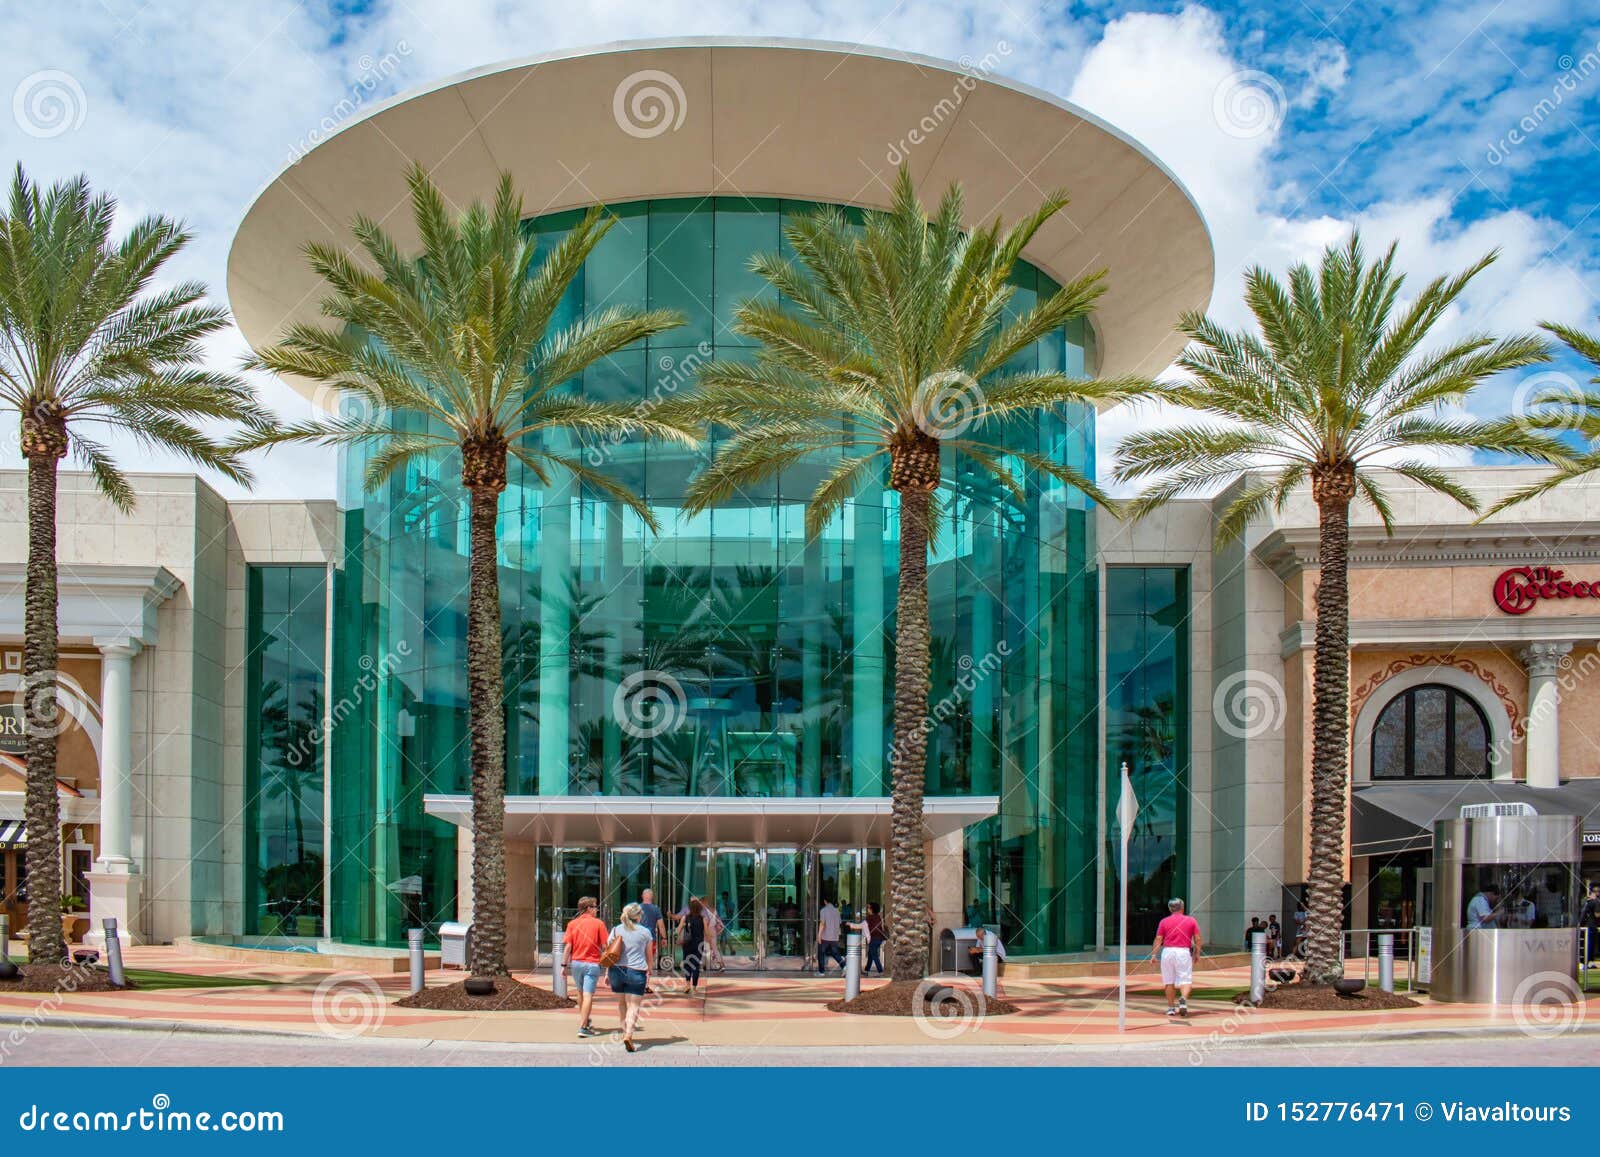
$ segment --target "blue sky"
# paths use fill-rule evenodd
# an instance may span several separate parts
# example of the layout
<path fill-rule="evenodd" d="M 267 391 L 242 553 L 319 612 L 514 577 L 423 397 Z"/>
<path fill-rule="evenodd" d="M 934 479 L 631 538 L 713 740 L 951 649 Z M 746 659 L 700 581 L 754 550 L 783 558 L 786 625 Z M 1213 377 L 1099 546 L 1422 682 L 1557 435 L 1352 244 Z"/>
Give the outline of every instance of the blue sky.
<path fill-rule="evenodd" d="M 1219 254 L 1213 312 L 1239 323 L 1238 274 L 1253 262 L 1279 270 L 1360 226 L 1372 242 L 1400 241 L 1400 262 L 1417 280 L 1461 267 L 1495 245 L 1503 257 L 1475 286 L 1445 332 L 1510 332 L 1549 319 L 1594 326 L 1600 296 L 1600 8 L 1567 0 L 1482 0 L 1414 5 L 1296 0 L 1268 3 L 1062 5 L 1011 0 L 808 0 L 781 4 L 718 0 L 342 3 L 265 0 L 213 5 L 105 0 L 83 4 L 9 4 L 0 13 L 0 97 L 11 96 L 10 116 L 0 109 L 0 158 L 46 180 L 82 171 L 121 200 L 127 219 L 156 210 L 185 218 L 199 237 L 174 274 L 203 277 L 221 295 L 227 245 L 252 195 L 348 96 L 365 103 L 495 60 L 626 38 L 707 34 L 817 37 L 974 60 L 999 52 L 999 71 L 1076 101 L 1143 141 L 1187 183 L 1209 221 Z M 260 494 L 332 495 L 333 467 L 325 451 L 280 450 L 261 467 Z M 1473 408 L 1502 410 L 1527 393 L 1530 374 L 1495 383 Z M 263 381 L 264 396 L 290 417 L 306 409 L 288 389 Z M 1113 411 L 1102 421 L 1101 444 L 1109 447 L 1130 419 Z M 14 427 L 0 426 L 0 465 L 16 462 Z M 243 343 L 230 333 L 213 350 L 218 360 L 235 360 Z M 175 469 L 175 464 L 126 452 L 130 466 Z M 1580 380 L 1587 371 L 1567 357 L 1553 371 Z"/>

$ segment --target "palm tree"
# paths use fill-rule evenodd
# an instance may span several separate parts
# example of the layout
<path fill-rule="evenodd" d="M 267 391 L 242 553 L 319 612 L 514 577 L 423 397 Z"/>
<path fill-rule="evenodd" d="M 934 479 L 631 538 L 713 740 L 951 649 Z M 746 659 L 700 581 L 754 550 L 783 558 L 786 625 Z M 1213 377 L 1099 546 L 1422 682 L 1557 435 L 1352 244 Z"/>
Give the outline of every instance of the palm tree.
<path fill-rule="evenodd" d="M 227 324 L 227 312 L 205 302 L 206 286 L 190 280 L 156 291 L 152 283 L 192 236 L 180 223 L 153 215 L 136 223 L 119 242 L 112 239 L 116 203 L 109 195 L 94 195 L 83 176 L 40 189 L 17 167 L 0 224 L 0 406 L 20 415 L 20 446 L 28 474 L 28 550 L 25 587 L 24 710 L 26 729 L 30 956 L 37 962 L 58 962 L 66 954 L 59 916 L 61 899 L 55 684 L 58 652 L 56 522 L 58 464 L 69 452 L 89 469 L 100 491 L 124 513 L 135 505 L 134 491 L 98 431 L 106 429 L 129 435 L 141 448 L 172 451 L 244 485 L 251 479 L 234 449 L 198 426 L 197 421 L 264 422 L 248 387 L 234 376 L 203 367 L 201 341 Z"/>
<path fill-rule="evenodd" d="M 924 976 L 929 956 L 922 815 L 930 670 L 927 551 L 948 459 L 964 460 L 974 471 L 994 477 L 1017 502 L 1027 502 L 1019 471 L 1035 472 L 1105 501 L 1094 482 L 1071 467 L 1014 444 L 1042 414 L 1069 404 L 1111 399 L 1133 387 L 1129 382 L 1083 380 L 1053 371 L 1013 372 L 1005 368 L 1016 354 L 1089 310 L 1103 290 L 1098 273 L 1070 282 L 1014 317 L 1005 316 L 1014 291 L 1008 281 L 1029 241 L 1067 202 L 1058 192 L 1007 231 L 998 220 L 970 233 L 963 232 L 964 200 L 959 185 L 947 190 L 931 219 L 919 201 L 907 169 L 901 168 L 888 211 L 864 213 L 858 226 L 840 209 L 825 208 L 786 227 L 795 260 L 770 255 L 754 258 L 752 268 L 786 300 L 753 300 L 737 308 L 734 330 L 761 343 L 752 362 L 713 362 L 679 404 L 686 417 L 732 431 L 688 490 L 686 508 L 691 514 L 718 504 L 791 466 L 828 459 L 825 477 L 807 502 L 806 535 L 816 537 L 862 484 L 884 478 L 899 497 L 900 520 L 893 726 L 890 908 L 892 971 L 898 979 Z"/>
<path fill-rule="evenodd" d="M 1577 391 L 1557 386 L 1534 397 L 1529 414 L 1507 420 L 1559 435 L 1569 431 L 1582 438 L 1586 449 L 1574 455 L 1544 479 L 1516 491 L 1492 507 L 1484 517 L 1527 500 L 1572 479 L 1600 470 L 1600 335 L 1586 334 L 1576 328 L 1556 323 L 1543 323 L 1541 327 L 1557 337 L 1576 354 L 1589 362 L 1598 371 L 1587 383 L 1589 388 Z"/>
<path fill-rule="evenodd" d="M 468 684 L 473 830 L 474 975 L 506 974 L 504 829 L 505 715 L 496 532 L 498 504 L 512 457 L 542 486 L 573 481 L 629 508 L 654 530 L 657 522 L 645 502 L 604 472 L 587 464 L 571 439 L 600 441 L 637 434 L 694 444 L 694 433 L 633 403 L 586 400 L 570 384 L 593 363 L 682 322 L 676 312 L 607 308 L 552 332 L 551 319 L 585 260 L 613 223 L 597 206 L 541 259 L 537 238 L 523 227 L 523 203 L 503 174 L 492 206 L 479 202 L 454 215 L 420 164 L 406 174 L 421 253 L 406 253 L 375 221 L 359 216 L 351 227 L 359 252 L 319 243 L 305 247 L 310 266 L 331 288 L 320 304 L 333 325 L 294 324 L 278 344 L 253 356 L 249 366 L 316 382 L 337 391 L 344 405 L 339 416 L 316 418 L 251 438 L 250 447 L 302 441 L 367 450 L 366 487 L 375 488 L 401 467 L 425 458 L 459 454 L 461 484 L 469 493 Z"/>
<path fill-rule="evenodd" d="M 1370 265 L 1356 236 L 1324 251 L 1318 270 L 1302 262 L 1290 270 L 1287 287 L 1260 267 L 1245 276 L 1245 298 L 1261 334 L 1233 331 L 1198 313 L 1185 314 L 1178 328 L 1191 342 L 1176 364 L 1189 378 L 1157 386 L 1151 397 L 1207 416 L 1207 421 L 1133 434 L 1122 442 L 1116 476 L 1122 480 L 1160 477 L 1129 506 L 1131 516 L 1146 514 L 1174 498 L 1245 479 L 1218 519 L 1217 542 L 1235 539 L 1268 507 L 1281 510 L 1295 489 L 1308 480 L 1319 514 L 1320 535 L 1314 661 L 1307 978 L 1319 984 L 1339 978 L 1348 744 L 1348 558 L 1350 506 L 1358 498 L 1370 504 L 1390 531 L 1392 513 L 1383 488 L 1383 471 L 1406 478 L 1476 511 L 1477 499 L 1425 455 L 1442 451 L 1499 451 L 1555 462 L 1565 456 L 1559 442 L 1539 433 L 1447 414 L 1491 375 L 1547 359 L 1544 344 L 1533 335 L 1501 339 L 1476 334 L 1424 351 L 1429 332 L 1496 255 L 1489 254 L 1459 274 L 1434 279 L 1409 304 L 1397 305 L 1405 277 L 1394 270 L 1394 246 Z"/>

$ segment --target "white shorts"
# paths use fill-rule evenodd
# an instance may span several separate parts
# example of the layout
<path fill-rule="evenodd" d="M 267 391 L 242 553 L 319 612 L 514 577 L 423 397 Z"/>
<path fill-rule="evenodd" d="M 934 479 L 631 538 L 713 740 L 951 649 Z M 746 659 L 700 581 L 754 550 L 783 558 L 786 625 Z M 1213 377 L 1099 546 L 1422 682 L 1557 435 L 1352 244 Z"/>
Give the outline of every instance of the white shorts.
<path fill-rule="evenodd" d="M 1189 948 L 1165 947 L 1161 951 L 1160 963 L 1163 985 L 1192 985 L 1193 959 Z"/>

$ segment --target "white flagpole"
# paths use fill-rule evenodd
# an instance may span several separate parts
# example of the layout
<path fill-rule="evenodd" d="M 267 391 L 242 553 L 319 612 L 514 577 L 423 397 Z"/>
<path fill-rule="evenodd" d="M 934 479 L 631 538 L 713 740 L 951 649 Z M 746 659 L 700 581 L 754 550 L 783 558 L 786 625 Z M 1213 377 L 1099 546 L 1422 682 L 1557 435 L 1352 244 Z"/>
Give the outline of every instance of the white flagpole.
<path fill-rule="evenodd" d="M 1126 1031 L 1128 895 L 1128 853 L 1130 825 L 1126 822 L 1131 789 L 1127 762 L 1121 764 L 1121 785 L 1118 810 L 1121 847 L 1120 894 L 1119 912 L 1120 920 L 1119 1000 L 1118 1015 L 1118 1033 Z"/>

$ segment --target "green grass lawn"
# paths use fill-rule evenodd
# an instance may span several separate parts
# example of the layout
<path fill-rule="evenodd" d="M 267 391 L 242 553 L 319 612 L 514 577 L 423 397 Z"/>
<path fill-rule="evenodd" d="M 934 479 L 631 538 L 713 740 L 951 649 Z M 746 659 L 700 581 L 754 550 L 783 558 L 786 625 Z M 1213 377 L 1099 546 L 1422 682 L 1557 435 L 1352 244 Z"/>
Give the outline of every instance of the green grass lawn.
<path fill-rule="evenodd" d="M 138 989 L 144 991 L 154 991 L 201 988 L 227 988 L 271 985 L 272 981 L 254 978 L 218 975 L 201 976 L 167 971 L 125 968 L 126 978 Z M 11 961 L 20 966 L 28 964 L 28 957 L 16 957 Z M 96 971 L 105 971 L 104 967 L 96 965 Z"/>

